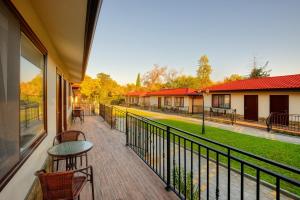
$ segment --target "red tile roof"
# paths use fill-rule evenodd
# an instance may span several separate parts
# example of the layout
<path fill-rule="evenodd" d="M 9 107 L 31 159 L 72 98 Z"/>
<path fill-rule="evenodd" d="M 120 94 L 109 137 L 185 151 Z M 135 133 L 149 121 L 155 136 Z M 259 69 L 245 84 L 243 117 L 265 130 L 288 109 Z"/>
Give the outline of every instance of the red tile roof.
<path fill-rule="evenodd" d="M 129 92 L 125 95 L 128 96 L 146 96 L 147 92 L 141 91 L 132 91 L 130 92 Z"/>
<path fill-rule="evenodd" d="M 212 91 L 233 91 L 254 90 L 269 90 L 290 89 L 300 89 L 300 74 L 294 74 L 296 75 L 292 75 L 278 76 L 261 78 L 251 79 L 240 80 L 222 84 L 216 85 L 206 88 L 203 89 L 203 91 L 207 90 Z"/>
<path fill-rule="evenodd" d="M 147 93 L 147 96 L 181 96 L 181 95 L 183 96 L 196 95 L 198 94 L 196 90 L 189 88 L 177 88 L 175 89 L 163 89 L 158 91 L 150 92 Z"/>

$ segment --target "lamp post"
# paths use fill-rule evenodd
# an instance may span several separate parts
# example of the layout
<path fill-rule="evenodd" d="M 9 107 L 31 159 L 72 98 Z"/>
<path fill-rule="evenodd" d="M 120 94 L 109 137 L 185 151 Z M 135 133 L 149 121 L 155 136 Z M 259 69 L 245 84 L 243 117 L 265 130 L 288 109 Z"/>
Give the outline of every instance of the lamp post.
<path fill-rule="evenodd" d="M 209 90 L 207 89 L 204 91 L 202 91 L 202 97 L 203 101 L 202 104 L 202 134 L 205 134 L 205 111 L 204 108 L 205 110 L 204 101 L 204 95 L 209 94 Z M 200 92 L 201 94 L 201 89 Z"/>

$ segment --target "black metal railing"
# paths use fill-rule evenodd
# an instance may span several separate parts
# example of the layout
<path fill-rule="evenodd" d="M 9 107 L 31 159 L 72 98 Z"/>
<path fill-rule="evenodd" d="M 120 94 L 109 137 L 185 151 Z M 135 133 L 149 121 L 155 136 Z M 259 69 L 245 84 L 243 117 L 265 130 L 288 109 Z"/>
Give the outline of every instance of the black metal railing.
<path fill-rule="evenodd" d="M 126 144 L 157 174 L 166 185 L 166 189 L 174 191 L 181 199 L 244 199 L 247 195 L 247 199 L 273 198 L 272 193 L 276 194 L 274 198 L 278 199 L 285 197 L 295 199 L 299 198 L 300 190 L 300 169 L 288 166 L 244 151 L 206 138 L 153 120 L 124 111 L 122 111 L 121 117 L 125 122 Z M 113 106 L 109 108 L 115 109 Z"/>
<path fill-rule="evenodd" d="M 41 104 L 32 102 L 33 103 L 24 103 L 20 104 L 20 124 L 21 128 L 27 128 L 31 125 L 29 124 L 41 118 L 42 118 L 42 112 L 40 112 L 40 105 Z"/>
<path fill-rule="evenodd" d="M 291 114 L 275 112 L 272 112 L 268 117 L 266 120 L 267 130 L 270 131 L 273 129 L 277 129 L 290 131 L 295 132 L 300 132 L 300 114 Z"/>
<path fill-rule="evenodd" d="M 74 110 L 75 108 L 79 108 L 83 110 L 84 116 L 95 116 L 99 115 L 99 104 L 97 103 L 77 103 L 73 105 Z"/>
<path fill-rule="evenodd" d="M 162 106 L 161 109 L 162 112 L 169 113 L 173 113 L 188 114 L 189 112 L 189 107 L 187 106 Z"/>
<path fill-rule="evenodd" d="M 125 111 L 121 109 L 119 109 L 115 107 L 111 108 L 113 109 L 113 125 L 112 127 L 120 131 L 121 132 L 125 133 L 126 131 L 126 115 L 127 111 L 125 109 Z"/>
<path fill-rule="evenodd" d="M 229 121 L 232 124 L 236 123 L 236 109 L 230 109 L 220 108 L 208 107 L 204 107 L 205 117 L 211 120 L 216 119 L 220 119 Z"/>

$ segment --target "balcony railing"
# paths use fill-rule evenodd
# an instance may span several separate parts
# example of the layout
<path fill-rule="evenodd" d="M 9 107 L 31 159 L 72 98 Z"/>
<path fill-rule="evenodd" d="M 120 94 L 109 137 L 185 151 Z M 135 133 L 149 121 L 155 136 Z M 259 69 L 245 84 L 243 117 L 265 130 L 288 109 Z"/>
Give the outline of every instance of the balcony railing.
<path fill-rule="evenodd" d="M 174 191 L 181 199 L 218 199 L 222 197 L 242 199 L 246 196 L 251 199 L 258 199 L 270 193 L 274 192 L 277 200 L 281 197 L 287 197 L 298 200 L 300 192 L 300 170 L 244 151 L 230 146 L 219 143 L 201 136 L 172 127 L 166 124 L 160 123 L 141 116 L 136 115 L 114 107 L 101 105 L 100 114 L 112 127 L 126 133 L 126 143 L 161 179 L 166 185 L 166 189 Z"/>
<path fill-rule="evenodd" d="M 92 116 L 99 115 L 99 104 L 97 103 L 77 103 L 73 105 L 74 108 L 78 108 L 82 109 L 85 116 Z"/>
<path fill-rule="evenodd" d="M 267 130 L 270 131 L 273 129 L 287 130 L 288 131 L 300 133 L 300 115 L 298 114 L 290 114 L 284 113 L 272 112 L 268 117 L 266 120 Z"/>
<path fill-rule="evenodd" d="M 40 113 L 40 105 L 37 103 L 31 102 L 33 103 L 24 103 L 20 105 L 20 119 L 21 123 L 20 124 L 21 128 L 28 128 L 32 122 L 33 123 L 35 121 L 40 119 L 41 117 L 40 115 L 43 113 Z"/>

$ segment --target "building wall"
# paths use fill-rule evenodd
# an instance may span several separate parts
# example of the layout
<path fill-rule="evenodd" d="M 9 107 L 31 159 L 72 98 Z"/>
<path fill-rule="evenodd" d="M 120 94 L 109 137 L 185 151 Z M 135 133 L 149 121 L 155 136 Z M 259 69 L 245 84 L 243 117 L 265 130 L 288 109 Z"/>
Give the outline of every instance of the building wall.
<path fill-rule="evenodd" d="M 244 115 L 244 95 L 258 95 L 258 116 L 261 118 L 265 118 L 269 116 L 270 110 L 270 95 L 289 95 L 289 113 L 292 114 L 300 114 L 300 92 L 289 92 L 291 91 L 283 92 L 276 92 L 270 91 L 272 92 L 249 92 L 227 93 L 213 93 L 216 94 L 231 94 L 231 108 L 236 110 L 238 115 Z M 212 94 L 208 94 L 210 95 L 204 95 L 204 103 L 206 107 L 211 107 L 212 105 Z"/>
<path fill-rule="evenodd" d="M 65 78 L 69 76 L 64 71 L 64 67 L 61 61 L 52 44 L 47 32 L 43 27 L 41 22 L 36 14 L 35 10 L 33 9 L 29 0 L 13 0 L 13 2 L 19 11 L 36 34 L 48 50 L 47 69 L 47 115 L 48 133 L 46 137 L 30 156 L 6 186 L 1 192 L 0 197 L 1 200 L 23 200 L 26 196 L 32 185 L 35 179 L 34 172 L 41 169 L 47 158 L 47 152 L 48 148 L 52 146 L 53 139 L 56 134 L 56 68 L 60 68 L 60 71 L 64 72 Z"/>

